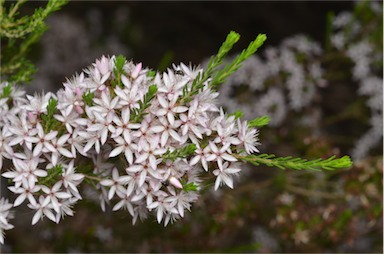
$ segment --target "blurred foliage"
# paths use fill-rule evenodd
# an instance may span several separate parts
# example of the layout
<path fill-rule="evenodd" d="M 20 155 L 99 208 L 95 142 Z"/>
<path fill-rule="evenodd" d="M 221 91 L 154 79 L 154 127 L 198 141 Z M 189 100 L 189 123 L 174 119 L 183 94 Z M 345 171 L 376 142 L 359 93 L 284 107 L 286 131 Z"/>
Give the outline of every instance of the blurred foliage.
<path fill-rule="evenodd" d="M 28 55 L 32 45 L 38 42 L 40 38 L 47 28 L 44 21 L 51 13 L 58 10 L 67 3 L 67 0 L 52 0 L 48 1 L 45 7 L 35 9 L 34 13 L 29 16 L 28 15 L 22 16 L 20 14 L 20 8 L 27 0 L 19 0 L 11 3 L 0 0 L 0 28 L 1 50 L 1 59 L 2 63 L 0 69 L 1 80 L 6 80 L 10 82 L 21 83 L 31 81 L 31 75 L 36 72 L 36 68 L 28 59 Z M 7 9 L 6 5 L 10 5 Z"/>

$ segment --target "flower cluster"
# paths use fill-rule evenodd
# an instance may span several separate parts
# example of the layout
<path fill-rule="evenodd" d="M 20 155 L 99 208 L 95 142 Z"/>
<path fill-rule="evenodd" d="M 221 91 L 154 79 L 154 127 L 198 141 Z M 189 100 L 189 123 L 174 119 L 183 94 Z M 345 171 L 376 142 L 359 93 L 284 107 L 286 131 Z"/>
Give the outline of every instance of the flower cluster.
<path fill-rule="evenodd" d="M 100 191 L 100 202 L 103 209 L 107 203 L 112 203 L 114 211 L 126 208 L 133 218 L 133 224 L 138 218 L 145 219 L 150 211 L 154 212 L 158 222 L 166 224 L 184 216 L 184 209 L 190 210 L 191 204 L 197 200 L 201 173 L 206 172 L 215 176 L 215 189 L 224 184 L 233 188 L 233 177 L 239 173 L 236 155 L 258 152 L 257 130 L 233 116 L 227 115 L 214 104 L 218 95 L 210 86 L 210 79 L 203 80 L 198 93 L 194 92 L 194 87 L 203 73 L 203 69 L 187 67 L 183 63 L 161 74 L 144 68 L 141 63 L 135 64 L 120 56 L 103 57 L 82 72 L 64 83 L 64 87 L 55 94 L 49 93 L 23 97 L 23 93 L 6 83 L 1 83 L 0 118 L 0 160 L 12 163 L 2 175 L 13 183 L 8 189 L 18 196 L 12 206 L 18 206 L 24 202 L 35 212 L 31 224 L 36 223 L 45 216 L 57 223 L 66 215 L 73 215 L 72 206 L 82 198 L 78 185 L 83 181 L 93 182 Z M 1 220 L 1 229 L 9 229 L 8 225 Z"/>
<path fill-rule="evenodd" d="M 374 147 L 378 145 L 382 139 L 383 133 L 383 89 L 382 66 L 382 31 L 381 26 L 383 13 L 382 6 L 377 2 L 373 2 L 360 3 L 359 11 L 354 14 L 349 12 L 342 12 L 334 18 L 332 26 L 333 30 L 333 34 L 331 38 L 332 46 L 342 53 L 353 62 L 353 79 L 357 82 L 359 87 L 357 93 L 361 96 L 367 97 L 366 104 L 371 112 L 370 121 L 371 128 L 358 139 L 352 152 L 352 156 L 357 159 L 361 159 Z M 356 13 L 366 14 L 366 16 L 359 17 Z"/>
<path fill-rule="evenodd" d="M 271 125 L 275 126 L 280 124 L 287 117 L 287 108 L 296 111 L 301 110 L 312 101 L 316 90 L 316 86 L 324 86 L 323 71 L 317 58 L 322 52 L 320 46 L 303 35 L 297 35 L 284 40 L 280 46 L 276 47 L 266 47 L 264 58 L 254 55 L 248 59 L 238 71 L 229 77 L 225 84 L 220 88 L 221 97 L 219 103 L 230 112 L 240 109 L 243 112 L 246 119 L 251 119 L 253 114 L 271 116 Z M 257 100 L 257 108 L 252 102 Z M 232 96 L 235 88 L 236 96 Z M 252 98 L 244 98 L 244 94 Z"/>

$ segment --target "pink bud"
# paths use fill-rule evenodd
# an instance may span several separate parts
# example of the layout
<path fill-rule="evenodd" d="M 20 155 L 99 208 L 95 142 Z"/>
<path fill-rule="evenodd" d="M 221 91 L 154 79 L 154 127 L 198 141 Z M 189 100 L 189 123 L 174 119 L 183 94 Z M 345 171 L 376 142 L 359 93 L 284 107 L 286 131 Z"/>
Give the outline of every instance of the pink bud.
<path fill-rule="evenodd" d="M 81 88 L 77 87 L 76 86 L 75 91 L 76 95 L 80 97 L 83 95 L 83 92 Z"/>
<path fill-rule="evenodd" d="M 172 177 L 169 178 L 169 183 L 170 183 L 177 188 L 182 189 L 183 187 L 180 181 L 176 178 L 172 176 Z"/>
<path fill-rule="evenodd" d="M 135 79 L 138 77 L 140 70 L 141 72 L 142 67 L 142 63 L 138 63 L 140 64 L 137 64 L 131 75 L 132 78 Z"/>
<path fill-rule="evenodd" d="M 78 114 L 83 114 L 84 112 L 83 108 L 79 105 L 77 105 L 76 104 L 75 109 Z"/>
<path fill-rule="evenodd" d="M 35 123 L 37 118 L 36 114 L 32 112 L 28 112 L 27 116 L 29 121 L 33 123 Z"/>

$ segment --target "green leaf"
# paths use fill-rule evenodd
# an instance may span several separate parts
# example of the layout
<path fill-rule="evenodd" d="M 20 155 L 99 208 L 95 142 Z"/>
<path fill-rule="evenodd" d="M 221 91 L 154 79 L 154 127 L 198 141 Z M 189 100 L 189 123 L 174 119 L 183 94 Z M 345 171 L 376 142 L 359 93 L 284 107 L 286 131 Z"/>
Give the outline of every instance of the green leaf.
<path fill-rule="evenodd" d="M 191 183 L 182 183 L 183 187 L 183 191 L 187 192 L 192 191 L 197 191 L 199 186 L 193 182 L 189 182 Z"/>
<path fill-rule="evenodd" d="M 47 113 L 41 115 L 42 122 L 42 126 L 44 130 L 45 133 L 49 133 L 52 130 L 57 130 L 61 124 L 58 120 L 54 118 L 54 114 L 56 113 L 57 109 L 58 100 L 51 98 L 48 103 L 47 109 Z"/>
<path fill-rule="evenodd" d="M 232 62 L 233 63 L 228 64 L 221 70 L 216 73 L 211 82 L 211 87 L 215 88 L 215 89 L 221 84 L 225 82 L 226 78 L 230 76 L 233 73 L 241 67 L 241 63 L 247 59 L 255 53 L 259 47 L 261 47 L 264 42 L 267 38 L 265 34 L 259 34 L 255 40 L 251 42 L 247 48 L 247 49 L 243 50 L 240 55 L 237 56 Z"/>
<path fill-rule="evenodd" d="M 88 106 L 92 106 L 93 104 L 94 93 L 92 92 L 86 92 L 88 93 L 84 93 L 82 97 L 84 101 Z"/>
<path fill-rule="evenodd" d="M 1 96 L 0 94 L 0 98 L 6 98 L 10 96 L 8 95 L 10 95 L 12 91 L 12 86 L 10 82 L 7 86 L 3 87 L 3 90 Z"/>
<path fill-rule="evenodd" d="M 193 155 L 196 149 L 196 145 L 194 144 L 190 144 L 186 146 L 179 149 L 175 149 L 174 151 L 166 150 L 168 151 L 164 154 L 162 156 L 163 159 L 168 160 L 174 161 L 178 158 L 185 158 L 189 156 Z"/>
<path fill-rule="evenodd" d="M 112 87 L 114 87 L 118 86 L 122 87 L 121 75 L 125 74 L 124 67 L 124 66 L 126 62 L 126 57 L 120 55 L 116 57 L 114 62 L 115 64 L 113 71 L 115 78 L 112 82 Z"/>
<path fill-rule="evenodd" d="M 229 114 L 229 116 L 234 116 L 235 118 L 235 120 L 239 118 L 242 118 L 244 113 L 238 110 L 233 113 Z"/>
<path fill-rule="evenodd" d="M 248 122 L 248 127 L 259 128 L 269 124 L 270 120 L 271 119 L 267 116 L 261 116 L 263 117 L 256 118 Z"/>
<path fill-rule="evenodd" d="M 352 166 L 352 162 L 349 156 L 344 156 L 338 159 L 333 156 L 327 159 L 321 159 L 309 160 L 298 158 L 294 158 L 290 156 L 286 157 L 277 157 L 271 154 L 251 155 L 247 155 L 245 156 L 237 154 L 232 155 L 242 161 L 248 162 L 252 164 L 257 166 L 262 164 L 268 166 L 273 167 L 277 167 L 281 169 L 285 169 L 288 168 L 296 170 L 312 170 L 316 171 L 325 170 L 332 170 L 345 168 L 349 168 Z"/>
<path fill-rule="evenodd" d="M 147 93 L 144 96 L 143 100 L 138 102 L 140 107 L 139 109 L 134 109 L 132 113 L 131 112 L 131 116 L 130 120 L 135 123 L 141 122 L 142 121 L 144 116 L 147 114 L 145 111 L 151 104 L 150 102 L 154 97 L 157 91 L 157 87 L 154 83 L 154 85 L 149 86 Z"/>
<path fill-rule="evenodd" d="M 63 168 L 61 164 L 56 165 L 56 166 L 49 169 L 48 169 L 47 173 L 48 173 L 46 177 L 39 179 L 38 183 L 41 185 L 49 186 L 55 184 L 61 177 L 62 172 L 63 174 Z"/>

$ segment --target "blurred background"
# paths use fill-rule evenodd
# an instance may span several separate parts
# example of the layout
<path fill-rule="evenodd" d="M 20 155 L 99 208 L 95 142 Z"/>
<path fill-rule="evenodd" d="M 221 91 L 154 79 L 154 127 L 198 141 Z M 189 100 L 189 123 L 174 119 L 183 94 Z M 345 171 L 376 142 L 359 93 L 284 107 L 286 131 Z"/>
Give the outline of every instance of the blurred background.
<path fill-rule="evenodd" d="M 218 191 L 205 190 L 184 219 L 164 228 L 156 223 L 154 218 L 132 226 L 128 213 L 110 211 L 103 213 L 97 203 L 85 199 L 75 207 L 76 216 L 67 218 L 58 225 L 46 220 L 33 227 L 29 224 L 34 213 L 24 206 L 17 210 L 17 220 L 12 221 L 16 228 L 7 232 L 3 252 L 221 252 L 383 252 L 382 181 L 383 162 L 382 115 L 382 44 L 382 2 L 322 1 L 218 2 L 72 1 L 46 20 L 49 28 L 29 56 L 38 69 L 31 83 L 25 86 L 29 93 L 58 90 L 66 79 L 90 65 L 103 55 L 121 54 L 153 69 L 164 70 L 173 63 L 203 64 L 216 52 L 231 29 L 241 34 L 241 38 L 232 51 L 234 56 L 247 46 L 259 33 L 265 33 L 268 38 L 263 47 L 235 74 L 221 88 L 220 104 L 231 113 L 240 108 L 248 119 L 270 114 L 272 123 L 260 130 L 261 152 L 285 156 L 289 155 L 311 159 L 321 157 L 352 155 L 355 163 L 351 169 L 328 172 L 306 172 L 260 167 L 245 168 L 232 190 L 225 188 Z M 24 8 L 26 13 L 46 4 L 42 2 L 28 2 Z"/>

